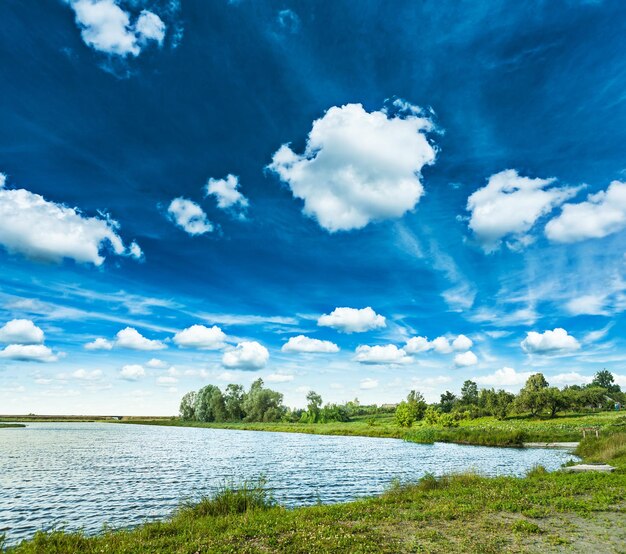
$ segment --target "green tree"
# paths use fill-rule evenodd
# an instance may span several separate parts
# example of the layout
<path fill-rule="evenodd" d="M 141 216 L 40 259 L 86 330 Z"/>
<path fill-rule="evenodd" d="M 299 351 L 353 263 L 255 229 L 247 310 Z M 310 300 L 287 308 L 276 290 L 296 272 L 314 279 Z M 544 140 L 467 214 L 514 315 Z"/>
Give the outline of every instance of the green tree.
<path fill-rule="evenodd" d="M 445 393 L 441 395 L 440 401 L 440 405 L 441 409 L 444 413 L 448 413 L 452 411 L 457 401 L 457 397 L 452 393 L 450 391 L 446 391 Z"/>
<path fill-rule="evenodd" d="M 527 390 L 536 392 L 548 387 L 549 385 L 545 377 L 542 373 L 537 373 L 530 376 L 527 381 L 525 385 L 525 389 Z"/>
<path fill-rule="evenodd" d="M 283 401 L 283 395 L 279 392 L 264 388 L 262 379 L 258 379 L 252 383 L 248 392 L 244 397 L 243 404 L 243 411 L 245 414 L 245 421 L 280 421 L 286 410 L 282 403 Z"/>
<path fill-rule="evenodd" d="M 466 380 L 463 384 L 461 391 L 461 403 L 464 405 L 471 406 L 473 405 L 478 406 L 479 396 L 478 387 L 476 383 L 470 380 Z"/>
<path fill-rule="evenodd" d="M 437 424 L 441 415 L 441 410 L 433 406 L 429 406 L 426 410 L 424 416 L 424 420 L 428 425 L 433 425 Z"/>
<path fill-rule="evenodd" d="M 192 391 L 187 393 L 182 397 L 179 411 L 181 419 L 186 420 L 195 420 L 195 410 L 196 392 Z"/>
<path fill-rule="evenodd" d="M 317 392 L 310 390 L 306 397 L 307 401 L 307 407 L 308 421 L 311 423 L 315 423 L 320 420 L 320 416 L 322 404 L 322 397 Z"/>
<path fill-rule="evenodd" d="M 536 373 L 529 377 L 525 385 L 521 390 L 515 401 L 517 410 L 521 412 L 526 411 L 530 412 L 530 416 L 537 416 L 546 406 L 547 397 L 541 392 L 549 386 L 542 373 Z"/>
<path fill-rule="evenodd" d="M 569 400 L 568 395 L 564 393 L 556 387 L 546 387 L 539 393 L 543 395 L 543 401 L 545 406 L 548 410 L 551 418 L 554 418 L 559 411 L 566 409 L 569 405 Z"/>
<path fill-rule="evenodd" d="M 394 417 L 397 424 L 402 427 L 411 427 L 415 421 L 415 415 L 413 410 L 410 405 L 407 401 L 401 401 L 396 408 Z"/>
<path fill-rule="evenodd" d="M 614 382 L 614 378 L 611 372 L 605 369 L 597 372 L 595 375 L 593 380 L 589 386 L 592 387 L 598 387 L 606 389 L 608 393 L 617 393 L 621 392 L 620 386 Z"/>
<path fill-rule="evenodd" d="M 243 386 L 238 384 L 229 384 L 226 388 L 224 395 L 224 401 L 227 419 L 235 421 L 239 421 L 244 418 L 243 403 L 245 392 Z"/>
<path fill-rule="evenodd" d="M 345 406 L 334 404 L 328 404 L 322 408 L 320 416 L 320 422 L 331 422 L 333 421 L 346 422 L 350 420 L 348 413 Z"/>
<path fill-rule="evenodd" d="M 416 422 L 422 419 L 426 410 L 428 406 L 421 392 L 412 390 L 408 394 L 406 400 L 412 412 L 413 417 Z"/>
<path fill-rule="evenodd" d="M 499 420 L 504 420 L 512 408 L 515 397 L 512 393 L 507 392 L 503 390 L 498 390 L 496 393 L 492 388 L 487 397 L 487 408 L 494 417 Z"/>
<path fill-rule="evenodd" d="M 207 385 L 198 391 L 195 399 L 194 406 L 195 418 L 199 421 L 207 422 L 218 421 L 224 421 L 226 414 L 223 397 L 219 388 L 213 385 Z"/>
<path fill-rule="evenodd" d="M 590 386 L 583 389 L 580 393 L 580 402 L 583 407 L 594 408 L 601 408 L 609 404 L 607 397 L 607 389 L 600 387 Z"/>

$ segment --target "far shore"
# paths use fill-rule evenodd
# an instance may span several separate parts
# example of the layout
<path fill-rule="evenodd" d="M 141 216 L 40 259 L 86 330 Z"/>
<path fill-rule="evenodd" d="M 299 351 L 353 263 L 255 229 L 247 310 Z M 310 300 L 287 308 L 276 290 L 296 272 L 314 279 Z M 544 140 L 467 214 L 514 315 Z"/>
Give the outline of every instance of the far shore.
<path fill-rule="evenodd" d="M 440 442 L 485 446 L 540 447 L 561 447 L 574 448 L 581 439 L 583 429 L 591 427 L 598 428 L 601 433 L 612 426 L 621 414 L 617 412 L 587 412 L 583 413 L 563 413 L 554 418 L 541 418 L 525 416 L 515 416 L 500 420 L 488 417 L 464 421 L 457 427 L 445 427 L 418 423 L 409 428 L 401 427 L 396 424 L 392 415 L 383 413 L 375 416 L 357 417 L 348 422 L 316 423 L 267 422 L 208 422 L 186 421 L 178 417 L 112 416 L 40 415 L 24 415 L 0 416 L 1 422 L 93 422 L 191 427 L 238 430 L 282 432 L 342 436 L 358 436 L 401 439 L 418 443 L 429 444 Z"/>

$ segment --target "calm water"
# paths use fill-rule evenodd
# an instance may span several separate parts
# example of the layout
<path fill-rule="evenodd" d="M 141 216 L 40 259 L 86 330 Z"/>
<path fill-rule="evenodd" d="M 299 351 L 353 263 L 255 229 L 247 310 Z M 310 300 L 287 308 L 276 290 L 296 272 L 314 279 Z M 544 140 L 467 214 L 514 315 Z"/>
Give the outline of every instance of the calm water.
<path fill-rule="evenodd" d="M 472 469 L 487 475 L 521 475 L 538 463 L 553 471 L 573 456 L 567 452 L 557 450 L 488 448 L 445 444 L 419 445 L 398 440 L 357 437 L 338 437 L 261 432 L 89 423 L 30 423 L 24 429 L 0 429 L 0 532 L 6 532 L 9 543 L 31 536 L 36 530 L 60 527 L 96 532 L 106 523 L 112 526 L 124 526 L 167 516 L 183 500 L 206 494 L 225 482 L 266 477 L 278 501 L 288 506 L 345 501 L 382 492 L 394 478 L 413 481 L 428 472 L 438 475 Z"/>

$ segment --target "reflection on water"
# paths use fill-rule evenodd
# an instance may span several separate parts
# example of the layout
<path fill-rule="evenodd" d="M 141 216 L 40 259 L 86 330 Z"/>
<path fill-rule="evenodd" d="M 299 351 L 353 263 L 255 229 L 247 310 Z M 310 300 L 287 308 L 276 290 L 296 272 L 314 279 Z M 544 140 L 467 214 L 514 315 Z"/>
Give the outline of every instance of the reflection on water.
<path fill-rule="evenodd" d="M 166 516 L 183 500 L 209 493 L 226 482 L 239 482 L 265 476 L 278 501 L 287 506 L 339 502 L 379 493 L 395 478 L 405 481 L 415 480 L 428 472 L 438 475 L 472 469 L 487 475 L 521 475 L 537 464 L 553 470 L 572 457 L 568 452 L 556 450 L 473 447 L 448 444 L 420 445 L 397 440 L 360 437 L 336 437 L 315 435 L 95 423 L 29 423 L 25 429 L 0 429 L 0 533 L 5 532 L 9 543 L 31 536 L 36 530 L 57 527 L 97 532 L 105 523 L 112 526 L 127 526 Z"/>

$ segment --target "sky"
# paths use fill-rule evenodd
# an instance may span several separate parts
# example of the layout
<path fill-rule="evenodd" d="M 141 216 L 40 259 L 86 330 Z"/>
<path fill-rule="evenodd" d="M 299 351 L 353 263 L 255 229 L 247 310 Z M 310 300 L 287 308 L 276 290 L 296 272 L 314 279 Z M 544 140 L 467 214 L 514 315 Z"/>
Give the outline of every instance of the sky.
<path fill-rule="evenodd" d="M 553 386 L 588 383 L 596 371 L 607 368 L 626 386 L 626 56 L 626 6 L 620 1 L 495 2 L 170 0 L 4 0 L 0 10 L 0 413 L 168 415 L 177 413 L 181 395 L 209 384 L 250 383 L 258 378 L 284 394 L 286 405 L 303 408 L 307 391 L 316 390 L 327 402 L 393 403 L 417 388 L 431 402 L 471 378 L 481 386 L 518 391 L 530 374 L 541 371 Z"/>

